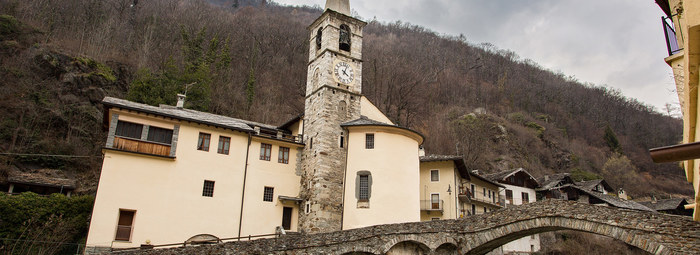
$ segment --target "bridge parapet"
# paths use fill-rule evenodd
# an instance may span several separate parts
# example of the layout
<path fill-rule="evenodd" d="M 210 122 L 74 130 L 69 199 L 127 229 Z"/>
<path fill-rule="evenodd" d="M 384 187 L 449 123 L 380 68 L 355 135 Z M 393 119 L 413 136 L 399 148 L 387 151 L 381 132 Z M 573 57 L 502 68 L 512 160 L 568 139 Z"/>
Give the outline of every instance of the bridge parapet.
<path fill-rule="evenodd" d="M 382 225 L 358 229 L 307 235 L 284 236 L 279 238 L 227 243 L 217 245 L 164 249 L 130 251 L 119 253 L 160 255 L 179 254 L 345 254 L 349 253 L 370 254 L 390 254 L 398 250 L 405 251 L 422 251 L 415 254 L 484 254 L 510 241 L 532 234 L 565 229 L 589 232 L 614 238 L 654 254 L 700 254 L 700 223 L 693 221 L 688 217 L 621 209 L 580 203 L 571 201 L 547 200 L 519 206 L 512 207 L 481 215 L 471 216 L 464 219 Z"/>

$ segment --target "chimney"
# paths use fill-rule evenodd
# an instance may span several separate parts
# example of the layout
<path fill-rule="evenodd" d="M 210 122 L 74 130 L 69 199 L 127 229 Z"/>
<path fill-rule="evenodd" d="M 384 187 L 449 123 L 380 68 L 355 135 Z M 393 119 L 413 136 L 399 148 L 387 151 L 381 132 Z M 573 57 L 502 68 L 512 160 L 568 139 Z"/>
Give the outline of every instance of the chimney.
<path fill-rule="evenodd" d="M 178 101 L 177 102 L 176 106 L 179 110 L 180 109 L 184 108 L 184 104 L 186 96 L 186 95 L 181 94 L 177 94 Z"/>
<path fill-rule="evenodd" d="M 419 146 L 419 156 L 421 157 L 425 156 L 425 151 L 423 146 L 421 146 L 423 145 Z"/>

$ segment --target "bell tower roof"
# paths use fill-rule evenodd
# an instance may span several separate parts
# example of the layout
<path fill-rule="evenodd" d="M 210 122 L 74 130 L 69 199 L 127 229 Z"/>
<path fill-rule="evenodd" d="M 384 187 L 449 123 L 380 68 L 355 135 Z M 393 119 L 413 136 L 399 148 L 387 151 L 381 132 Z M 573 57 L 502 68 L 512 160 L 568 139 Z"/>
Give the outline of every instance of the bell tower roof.
<path fill-rule="evenodd" d="M 348 16 L 351 16 L 350 9 L 349 0 L 327 0 L 326 3 L 325 10 L 330 9 Z"/>

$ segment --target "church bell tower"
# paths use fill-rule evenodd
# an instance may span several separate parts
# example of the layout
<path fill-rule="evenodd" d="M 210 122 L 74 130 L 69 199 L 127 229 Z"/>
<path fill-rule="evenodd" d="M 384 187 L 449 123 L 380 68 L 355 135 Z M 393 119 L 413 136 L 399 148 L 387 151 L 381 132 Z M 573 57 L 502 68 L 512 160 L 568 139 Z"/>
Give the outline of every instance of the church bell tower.
<path fill-rule="evenodd" d="M 302 175 L 300 196 L 304 201 L 300 215 L 300 231 L 307 233 L 329 232 L 341 230 L 342 224 L 343 203 L 347 150 L 347 134 L 340 124 L 360 118 L 360 108 L 362 77 L 362 30 L 367 23 L 350 16 L 349 0 L 327 0 L 325 12 L 309 26 L 309 64 L 308 62 L 304 122 L 305 146 L 302 156 Z"/>

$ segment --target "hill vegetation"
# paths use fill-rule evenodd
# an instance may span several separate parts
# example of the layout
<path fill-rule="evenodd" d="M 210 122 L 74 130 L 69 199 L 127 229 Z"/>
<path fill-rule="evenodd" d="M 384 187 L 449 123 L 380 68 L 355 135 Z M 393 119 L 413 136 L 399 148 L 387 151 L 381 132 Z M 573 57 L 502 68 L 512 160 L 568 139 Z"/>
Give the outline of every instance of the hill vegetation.
<path fill-rule="evenodd" d="M 113 96 L 153 104 L 174 104 L 176 93 L 189 92 L 186 107 L 271 124 L 280 124 L 303 112 L 309 37 L 306 28 L 322 11 L 311 7 L 285 7 L 263 1 L 181 1 L 159 0 L 142 1 L 122 0 L 112 1 L 78 0 L 72 1 L 9 0 L 0 2 L 0 78 L 0 115 L 0 152 L 12 153 L 96 156 L 87 158 L 65 158 L 4 155 L 0 173 L 6 175 L 9 170 L 47 167 L 64 169 L 79 178 L 83 194 L 95 192 L 101 162 L 99 155 L 105 139 L 100 102 L 103 96 Z M 487 172 L 522 167 L 537 176 L 561 172 L 576 172 L 580 176 L 603 176 L 614 186 L 623 188 L 635 197 L 656 194 L 688 195 L 693 191 L 677 164 L 653 164 L 647 153 L 649 148 L 679 143 L 682 133 L 681 120 L 655 111 L 652 107 L 624 96 L 616 90 L 579 81 L 573 77 L 547 70 L 530 60 L 519 58 L 516 53 L 485 44 L 472 44 L 466 37 L 446 36 L 402 22 L 386 23 L 370 20 L 364 31 L 363 93 L 395 122 L 422 132 L 427 137 L 425 147 L 429 154 L 464 154 L 470 168 Z"/>

